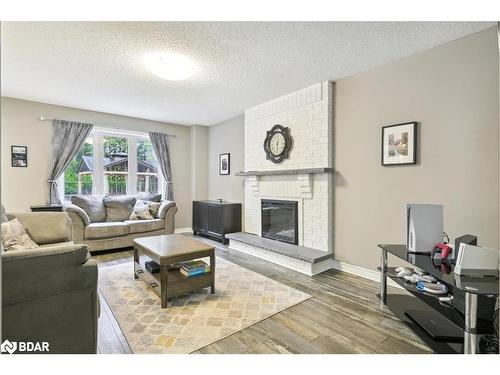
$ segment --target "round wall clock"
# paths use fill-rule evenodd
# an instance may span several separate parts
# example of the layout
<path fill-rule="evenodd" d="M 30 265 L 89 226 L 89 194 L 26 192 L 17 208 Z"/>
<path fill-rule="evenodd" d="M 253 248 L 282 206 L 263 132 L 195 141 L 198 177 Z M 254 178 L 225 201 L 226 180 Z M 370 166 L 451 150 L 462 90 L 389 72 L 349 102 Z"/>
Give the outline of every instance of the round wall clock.
<path fill-rule="evenodd" d="M 289 157 L 289 153 L 292 145 L 292 138 L 288 127 L 284 127 L 278 124 L 273 126 L 271 130 L 267 131 L 266 137 L 264 141 L 264 150 L 266 153 L 266 159 L 270 160 L 274 163 L 281 163 L 285 159 Z"/>

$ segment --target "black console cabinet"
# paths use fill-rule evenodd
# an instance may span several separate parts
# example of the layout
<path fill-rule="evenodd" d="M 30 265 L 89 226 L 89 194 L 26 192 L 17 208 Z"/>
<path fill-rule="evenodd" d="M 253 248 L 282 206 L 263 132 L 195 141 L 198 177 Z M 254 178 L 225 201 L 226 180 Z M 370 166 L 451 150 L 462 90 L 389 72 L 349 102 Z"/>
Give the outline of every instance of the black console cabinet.
<path fill-rule="evenodd" d="M 218 240 L 225 244 L 229 243 L 224 236 L 229 233 L 241 232 L 241 203 L 219 203 L 215 201 L 206 201 L 193 201 L 193 210 L 192 214 L 193 220 L 192 226 L 194 235 L 204 235 Z"/>

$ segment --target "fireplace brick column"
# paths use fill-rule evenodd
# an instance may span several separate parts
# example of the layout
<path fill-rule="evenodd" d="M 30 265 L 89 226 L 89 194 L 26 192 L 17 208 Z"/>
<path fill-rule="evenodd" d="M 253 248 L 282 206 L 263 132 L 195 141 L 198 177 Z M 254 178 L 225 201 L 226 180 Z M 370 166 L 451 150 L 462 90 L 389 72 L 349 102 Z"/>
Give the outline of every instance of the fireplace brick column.
<path fill-rule="evenodd" d="M 294 169 L 333 168 L 333 106 L 334 82 L 322 82 L 259 105 L 245 111 L 245 171 L 275 171 L 277 175 L 245 176 L 245 227 L 243 231 L 261 236 L 261 220 L 260 215 L 261 199 L 298 200 L 300 214 L 299 221 L 299 231 L 300 245 L 327 252 L 332 252 L 333 238 L 333 192 L 331 174 L 327 173 L 310 174 L 306 173 L 291 175 L 279 174 L 279 171 Z M 279 164 L 275 164 L 268 160 L 263 149 L 263 141 L 266 133 L 275 123 L 289 128 L 293 141 L 290 157 Z"/>

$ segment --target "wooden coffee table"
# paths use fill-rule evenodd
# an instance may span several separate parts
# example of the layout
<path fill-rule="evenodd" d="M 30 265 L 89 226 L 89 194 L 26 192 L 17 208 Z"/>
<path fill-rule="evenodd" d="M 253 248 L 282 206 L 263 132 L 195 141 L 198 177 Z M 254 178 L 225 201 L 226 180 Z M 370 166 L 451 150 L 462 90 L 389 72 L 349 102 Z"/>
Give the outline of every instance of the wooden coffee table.
<path fill-rule="evenodd" d="M 149 285 L 161 299 L 161 308 L 167 308 L 167 298 L 170 298 L 189 293 L 198 289 L 209 287 L 211 288 L 211 293 L 215 293 L 215 258 L 214 247 L 182 235 L 171 234 L 134 239 L 134 279 L 139 278 Z M 178 270 L 174 270 L 168 271 L 168 265 L 203 258 L 210 257 L 210 271 L 206 273 L 190 277 L 185 276 Z M 160 272 L 152 274 L 147 271 L 144 266 L 145 261 L 153 260 L 160 265 Z"/>

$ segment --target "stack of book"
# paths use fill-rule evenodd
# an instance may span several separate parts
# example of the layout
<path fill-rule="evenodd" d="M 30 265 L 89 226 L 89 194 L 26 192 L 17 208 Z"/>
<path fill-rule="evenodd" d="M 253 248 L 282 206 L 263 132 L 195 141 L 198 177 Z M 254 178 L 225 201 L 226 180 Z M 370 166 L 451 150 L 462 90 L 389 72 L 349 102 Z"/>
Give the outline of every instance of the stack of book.
<path fill-rule="evenodd" d="M 201 260 L 195 260 L 197 261 L 192 261 L 184 262 L 180 263 L 180 272 L 184 275 L 188 277 L 199 275 L 210 271 L 210 266 Z"/>

